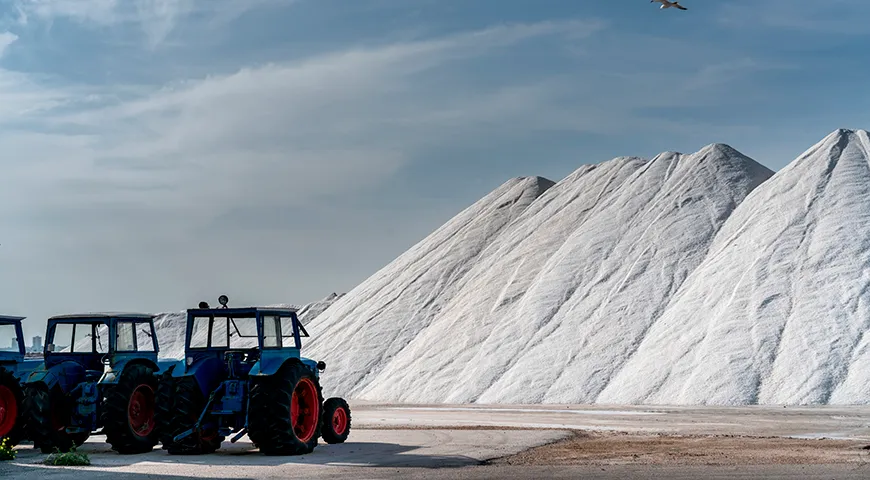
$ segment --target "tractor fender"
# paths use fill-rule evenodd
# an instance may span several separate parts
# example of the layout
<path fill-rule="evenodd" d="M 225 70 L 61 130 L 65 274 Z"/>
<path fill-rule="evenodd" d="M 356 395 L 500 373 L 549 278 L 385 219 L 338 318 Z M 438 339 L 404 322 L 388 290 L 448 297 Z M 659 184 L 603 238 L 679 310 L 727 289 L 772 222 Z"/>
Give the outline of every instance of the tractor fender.
<path fill-rule="evenodd" d="M 0 365 L 0 370 L 5 370 L 9 372 L 20 382 L 25 382 L 30 373 L 41 366 L 43 362 L 36 360 L 27 360 L 14 364 L 10 364 Z"/>
<path fill-rule="evenodd" d="M 143 365 L 153 370 L 157 371 L 158 367 L 156 363 L 150 359 L 146 358 L 133 358 L 131 359 L 122 359 L 110 367 L 106 367 L 98 383 L 101 385 L 116 385 L 119 381 L 124 371 L 128 366 Z"/>
<path fill-rule="evenodd" d="M 221 383 L 221 380 L 224 376 L 225 367 L 224 363 L 217 358 L 211 357 L 206 357 L 185 368 L 184 361 L 181 362 L 180 368 L 176 367 L 171 375 L 175 378 L 188 377 L 193 377 L 205 397 L 208 398 L 213 390 Z"/>
<path fill-rule="evenodd" d="M 157 373 L 159 375 L 163 375 L 167 373 L 173 377 L 183 376 L 185 369 L 185 360 L 158 360 L 157 364 L 158 368 Z"/>
<path fill-rule="evenodd" d="M 26 384 L 43 383 L 50 390 L 58 384 L 63 392 L 69 392 L 84 379 L 86 374 L 85 370 L 80 364 L 70 361 L 66 361 L 46 369 L 43 367 L 33 370 L 27 377 L 24 383 Z"/>
<path fill-rule="evenodd" d="M 312 360 L 296 357 L 268 357 L 264 356 L 253 366 L 249 373 L 249 376 L 269 376 L 278 373 L 284 365 L 291 363 L 301 363 L 308 367 L 315 375 L 319 377 L 319 372 L 316 367 L 316 363 Z"/>

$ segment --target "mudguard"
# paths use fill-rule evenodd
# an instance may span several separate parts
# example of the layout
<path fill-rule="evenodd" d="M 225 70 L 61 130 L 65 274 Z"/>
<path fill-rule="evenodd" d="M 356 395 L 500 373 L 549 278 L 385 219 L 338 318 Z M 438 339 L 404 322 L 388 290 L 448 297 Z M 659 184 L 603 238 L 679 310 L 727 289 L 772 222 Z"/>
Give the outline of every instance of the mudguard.
<path fill-rule="evenodd" d="M 44 364 L 39 360 L 26 360 L 16 364 L 6 366 L 20 382 L 25 382 L 30 373 Z"/>
<path fill-rule="evenodd" d="M 181 365 L 175 368 L 172 374 L 173 378 L 188 377 L 194 377 L 205 398 L 208 398 L 211 393 L 221 382 L 225 368 L 225 364 L 220 359 L 213 357 L 206 357 L 196 362 L 191 366 L 184 368 L 186 361 L 181 361 Z"/>
<path fill-rule="evenodd" d="M 169 372 L 171 368 L 173 370 L 169 373 L 173 376 L 182 376 L 185 368 L 185 360 L 158 360 L 157 364 L 158 368 L 157 374 L 162 375 Z"/>
<path fill-rule="evenodd" d="M 272 352 L 266 351 L 262 353 L 260 359 L 252 368 L 249 373 L 249 376 L 267 376 L 276 374 L 285 363 L 290 362 L 300 362 L 307 366 L 319 378 L 319 372 L 316 367 L 317 362 L 306 358 L 298 357 L 298 351 L 295 352 L 297 356 L 287 356 L 288 350 L 279 350 Z"/>
<path fill-rule="evenodd" d="M 45 370 L 44 363 L 31 372 L 26 378 L 24 383 L 29 384 L 43 382 L 50 391 L 55 385 L 59 385 L 62 391 L 68 392 L 82 381 L 86 375 L 85 369 L 78 363 L 71 361 L 66 361 Z"/>
<path fill-rule="evenodd" d="M 119 359 L 112 366 L 106 365 L 103 374 L 98 383 L 101 385 L 114 385 L 118 383 L 123 372 L 126 367 L 141 364 L 158 371 L 158 365 L 152 360 L 148 358 L 128 358 L 126 359 Z"/>

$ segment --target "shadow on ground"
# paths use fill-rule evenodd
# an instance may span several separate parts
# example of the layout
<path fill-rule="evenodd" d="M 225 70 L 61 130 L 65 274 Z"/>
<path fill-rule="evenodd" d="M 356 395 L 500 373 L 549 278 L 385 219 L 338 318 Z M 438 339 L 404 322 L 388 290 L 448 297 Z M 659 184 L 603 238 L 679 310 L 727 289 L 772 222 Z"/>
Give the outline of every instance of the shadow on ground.
<path fill-rule="evenodd" d="M 263 454 L 250 443 L 241 441 L 235 444 L 224 442 L 217 452 L 206 455 L 170 455 L 158 445 L 149 453 L 133 455 L 121 455 L 111 450 L 107 444 L 100 442 L 98 437 L 83 444 L 77 451 L 87 454 L 93 467 L 108 469 L 127 467 L 142 463 L 164 464 L 194 467 L 198 465 L 204 466 L 253 467 L 267 467 L 293 465 L 316 465 L 346 467 L 440 468 L 480 465 L 481 461 L 472 457 L 460 455 L 439 455 L 418 446 L 384 442 L 348 442 L 336 445 L 320 443 L 312 454 L 293 456 L 268 456 Z M 15 474 L 27 469 L 45 472 L 52 470 L 41 464 L 48 457 L 28 444 L 18 446 L 16 460 L 0 466 L 0 477 L 6 477 L 8 472 Z M 73 470 L 79 467 L 69 467 Z"/>

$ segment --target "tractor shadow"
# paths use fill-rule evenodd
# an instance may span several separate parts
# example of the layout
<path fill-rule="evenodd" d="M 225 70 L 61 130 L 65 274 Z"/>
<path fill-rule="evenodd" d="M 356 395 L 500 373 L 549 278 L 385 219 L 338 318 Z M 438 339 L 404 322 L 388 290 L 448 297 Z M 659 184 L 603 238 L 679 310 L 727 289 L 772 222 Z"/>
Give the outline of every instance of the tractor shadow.
<path fill-rule="evenodd" d="M 92 467 L 116 468 L 139 464 L 143 462 L 195 466 L 231 465 L 237 467 L 251 466 L 258 467 L 297 465 L 348 467 L 435 468 L 455 468 L 480 465 L 482 461 L 468 456 L 439 454 L 434 447 L 430 455 L 427 451 L 432 447 L 378 441 L 348 442 L 332 445 L 321 442 L 311 454 L 295 456 L 266 456 L 244 439 L 235 444 L 225 441 L 217 452 L 205 455 L 171 455 L 158 445 L 152 452 L 135 455 L 121 455 L 113 452 L 100 436 L 89 439 L 77 452 L 88 454 Z M 17 464 L 39 464 L 48 456 L 26 444 L 19 446 Z"/>

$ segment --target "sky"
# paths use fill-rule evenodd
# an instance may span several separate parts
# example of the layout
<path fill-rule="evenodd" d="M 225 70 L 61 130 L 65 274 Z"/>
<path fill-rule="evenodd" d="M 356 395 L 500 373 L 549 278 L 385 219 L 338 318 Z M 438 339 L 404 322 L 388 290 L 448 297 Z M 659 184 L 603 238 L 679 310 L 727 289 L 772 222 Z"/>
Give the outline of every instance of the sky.
<path fill-rule="evenodd" d="M 688 11 L 664 10 L 646 0 L 163 0 L 0 0 L 0 313 L 26 316 L 26 338 L 41 333 L 49 315 L 90 311 L 179 311 L 227 293 L 232 305 L 302 304 L 353 288 L 467 206 L 513 176 L 540 175 L 557 181 L 581 166 L 628 154 L 650 158 L 663 151 L 693 152 L 712 142 L 726 143 L 776 171 L 836 128 L 870 128 L 870 64 L 866 61 L 870 32 L 864 0 L 801 2 L 790 0 L 682 0 Z"/>

